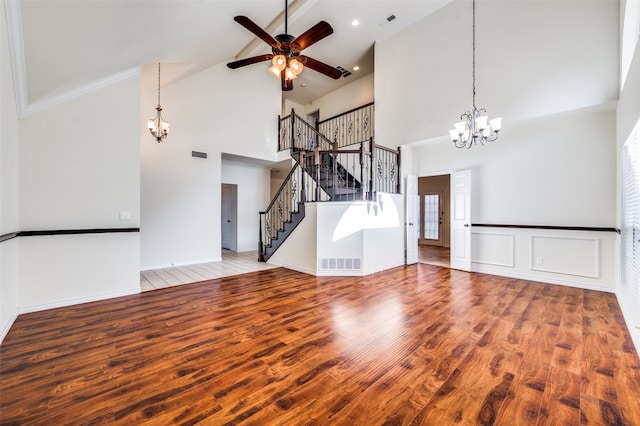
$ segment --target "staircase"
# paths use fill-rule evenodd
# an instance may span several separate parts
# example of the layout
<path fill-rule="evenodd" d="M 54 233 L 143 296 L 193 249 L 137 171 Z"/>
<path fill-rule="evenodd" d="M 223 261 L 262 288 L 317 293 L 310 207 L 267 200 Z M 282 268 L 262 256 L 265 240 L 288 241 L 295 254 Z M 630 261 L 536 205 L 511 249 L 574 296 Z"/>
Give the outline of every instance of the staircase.
<path fill-rule="evenodd" d="M 337 139 L 332 141 L 292 111 L 290 115 L 279 120 L 280 150 L 289 150 L 294 163 L 293 167 L 267 208 L 260 213 L 259 254 L 259 261 L 266 262 L 301 222 L 305 217 L 305 202 L 356 201 L 374 199 L 376 192 L 399 193 L 399 151 L 376 145 L 371 138 L 344 146 Z M 363 113 L 360 109 L 349 111 L 362 117 Z M 345 122 L 345 114 L 336 117 L 342 122 Z M 373 108 L 370 103 L 365 108 Z M 340 134 L 336 130 L 335 137 Z"/>

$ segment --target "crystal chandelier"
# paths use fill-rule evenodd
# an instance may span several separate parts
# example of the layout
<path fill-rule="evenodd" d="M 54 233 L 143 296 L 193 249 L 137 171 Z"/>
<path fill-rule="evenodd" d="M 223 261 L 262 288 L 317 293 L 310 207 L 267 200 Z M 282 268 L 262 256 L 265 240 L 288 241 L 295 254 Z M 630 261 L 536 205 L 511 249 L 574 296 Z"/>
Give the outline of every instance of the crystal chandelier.
<path fill-rule="evenodd" d="M 454 124 L 455 128 L 449 131 L 452 141 L 457 148 L 470 148 L 478 142 L 485 144 L 496 140 L 501 127 L 502 118 L 498 117 L 490 120 L 489 119 L 484 108 L 477 109 L 476 104 L 475 69 L 475 0 L 473 0 L 472 43 L 473 43 L 472 74 L 473 88 L 471 109 L 460 116 L 461 121 Z"/>
<path fill-rule="evenodd" d="M 154 119 L 148 119 L 147 124 L 148 128 L 153 137 L 157 140 L 158 144 L 160 142 L 168 136 L 169 128 L 169 123 L 163 119 L 161 114 L 162 108 L 160 104 L 160 63 L 158 63 L 158 104 L 156 108 L 157 113 Z"/>

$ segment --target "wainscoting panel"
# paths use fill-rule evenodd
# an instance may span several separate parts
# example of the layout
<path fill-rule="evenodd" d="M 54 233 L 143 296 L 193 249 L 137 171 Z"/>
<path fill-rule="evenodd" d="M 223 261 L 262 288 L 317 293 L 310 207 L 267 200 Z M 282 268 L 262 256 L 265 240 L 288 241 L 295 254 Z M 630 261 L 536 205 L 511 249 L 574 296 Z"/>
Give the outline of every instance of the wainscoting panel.
<path fill-rule="evenodd" d="M 532 235 L 530 240 L 531 244 L 531 270 L 595 278 L 600 277 L 600 240 L 596 238 L 558 237 L 550 236 Z"/>
<path fill-rule="evenodd" d="M 472 262 L 500 266 L 511 267 L 515 267 L 515 237 L 513 233 L 477 232 L 472 232 L 471 237 L 471 244 Z"/>

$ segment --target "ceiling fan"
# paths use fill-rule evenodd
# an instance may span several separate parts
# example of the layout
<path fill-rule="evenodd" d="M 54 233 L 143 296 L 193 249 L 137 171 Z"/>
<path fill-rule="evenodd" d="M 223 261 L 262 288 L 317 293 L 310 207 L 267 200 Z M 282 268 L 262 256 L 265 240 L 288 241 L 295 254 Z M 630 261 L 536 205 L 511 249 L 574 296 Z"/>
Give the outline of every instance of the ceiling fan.
<path fill-rule="evenodd" d="M 229 68 L 234 69 L 260 62 L 271 60 L 272 64 L 269 71 L 281 80 L 282 91 L 289 91 L 293 89 L 293 81 L 305 66 L 334 79 L 339 79 L 343 73 L 338 69 L 307 56 L 300 54 L 302 50 L 333 33 L 333 28 L 325 21 L 321 21 L 298 37 L 288 34 L 288 0 L 285 0 L 285 33 L 273 37 L 246 16 L 235 16 L 234 20 L 271 46 L 272 54 L 265 54 L 235 61 L 227 64 Z"/>

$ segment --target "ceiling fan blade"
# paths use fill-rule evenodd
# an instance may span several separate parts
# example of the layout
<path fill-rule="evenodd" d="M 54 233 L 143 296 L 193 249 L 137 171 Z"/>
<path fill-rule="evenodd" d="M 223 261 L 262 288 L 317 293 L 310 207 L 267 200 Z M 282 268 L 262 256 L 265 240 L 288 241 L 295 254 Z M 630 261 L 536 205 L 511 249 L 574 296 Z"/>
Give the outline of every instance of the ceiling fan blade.
<path fill-rule="evenodd" d="M 300 50 L 304 49 L 333 33 L 333 29 L 330 24 L 325 21 L 320 21 L 320 22 L 295 39 L 291 44 L 297 44 L 300 46 Z"/>
<path fill-rule="evenodd" d="M 227 66 L 232 69 L 236 69 L 244 66 L 273 59 L 273 54 L 266 54 L 253 57 L 243 59 L 228 63 Z"/>
<path fill-rule="evenodd" d="M 259 26 L 252 21 L 252 20 L 245 16 L 239 15 L 241 16 L 235 16 L 234 20 L 240 24 L 271 46 L 276 46 L 280 44 L 269 34 Z"/>
<path fill-rule="evenodd" d="M 325 75 L 334 79 L 338 79 L 342 76 L 342 72 L 336 68 L 326 64 L 307 56 L 301 55 L 299 57 L 302 61 L 305 67 L 307 67 Z"/>
<path fill-rule="evenodd" d="M 281 72 L 281 81 L 282 91 L 289 91 L 293 90 L 293 82 L 294 81 L 285 79 L 284 72 Z"/>

